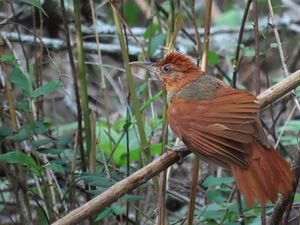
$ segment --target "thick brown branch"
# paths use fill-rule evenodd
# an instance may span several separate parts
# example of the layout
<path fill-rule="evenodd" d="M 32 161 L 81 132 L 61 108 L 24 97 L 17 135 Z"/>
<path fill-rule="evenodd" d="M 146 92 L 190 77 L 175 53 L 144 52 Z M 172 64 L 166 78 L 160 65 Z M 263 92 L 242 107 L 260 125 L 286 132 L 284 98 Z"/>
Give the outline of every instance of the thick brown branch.
<path fill-rule="evenodd" d="M 263 108 L 273 102 L 287 93 L 294 89 L 298 86 L 300 85 L 300 70 L 298 70 L 292 74 L 282 81 L 276 84 L 265 91 L 258 96 L 257 97 L 257 103 L 261 106 L 259 107 Z"/>
<path fill-rule="evenodd" d="M 136 188 L 161 172 L 173 164 L 177 162 L 180 158 L 177 152 L 172 151 L 164 154 L 149 164 L 145 167 L 136 172 L 129 177 L 124 179 L 108 189 L 100 195 L 74 210 L 59 220 L 52 225 L 67 225 L 76 224 L 85 219 L 102 210 L 121 197 Z M 290 76 L 267 90 L 258 96 L 258 103 L 262 108 L 264 107 L 295 88 L 300 84 L 300 70 L 299 70 Z M 189 151 L 184 151 L 183 153 L 185 157 L 191 152 Z"/>
<path fill-rule="evenodd" d="M 170 166 L 179 160 L 180 158 L 178 153 L 174 151 L 169 151 L 158 158 L 143 168 L 139 170 L 133 174 L 129 177 L 119 182 L 108 189 L 105 192 L 76 209 L 72 211 L 64 217 L 54 223 L 53 225 L 67 225 L 78 224 L 79 222 L 101 210 L 112 203 L 117 200 L 124 195 L 144 183 Z M 188 155 L 191 151 L 182 151 L 184 157 Z"/>

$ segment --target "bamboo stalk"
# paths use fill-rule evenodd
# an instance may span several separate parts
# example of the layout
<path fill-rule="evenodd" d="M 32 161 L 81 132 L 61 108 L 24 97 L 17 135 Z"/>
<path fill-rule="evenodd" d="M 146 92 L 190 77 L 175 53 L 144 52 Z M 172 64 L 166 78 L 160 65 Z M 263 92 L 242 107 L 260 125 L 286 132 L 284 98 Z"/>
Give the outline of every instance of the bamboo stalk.
<path fill-rule="evenodd" d="M 88 153 L 89 154 L 91 147 L 91 137 L 90 116 L 90 111 L 88 105 L 88 98 L 87 87 L 86 74 L 84 61 L 84 57 L 83 44 L 81 27 L 80 14 L 80 0 L 75 0 L 73 1 L 74 7 L 75 20 L 76 28 L 76 38 L 77 42 L 78 58 L 79 80 L 80 79 L 81 94 L 82 106 L 83 112 L 84 124 L 86 140 L 86 144 Z"/>

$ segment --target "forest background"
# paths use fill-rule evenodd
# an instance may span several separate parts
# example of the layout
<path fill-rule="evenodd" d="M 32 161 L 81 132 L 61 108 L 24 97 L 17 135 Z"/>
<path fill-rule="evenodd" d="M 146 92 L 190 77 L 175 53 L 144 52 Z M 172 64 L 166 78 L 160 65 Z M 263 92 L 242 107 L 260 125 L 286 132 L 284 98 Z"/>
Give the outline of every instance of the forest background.
<path fill-rule="evenodd" d="M 43 0 L 0 0 L 0 224 L 52 224 L 104 224 L 187 224 L 194 163 L 194 155 L 189 155 L 178 165 L 179 155 L 174 152 L 168 154 L 166 145 L 175 145 L 176 139 L 170 130 L 166 129 L 166 99 L 160 82 L 146 70 L 129 66 L 129 61 L 146 60 L 156 61 L 172 50 L 183 52 L 193 57 L 198 65 L 207 60 L 207 73 L 223 80 L 229 85 L 235 84 L 239 88 L 248 90 L 259 97 L 262 110 L 259 116 L 270 141 L 292 166 L 298 182 L 300 161 L 299 131 L 300 127 L 299 113 L 300 81 L 300 2 L 295 0 L 251 0 L 245 1 L 179 0 L 91 1 Z M 269 202 L 264 209 L 257 203 L 254 208 L 247 208 L 244 199 L 240 199 L 231 172 L 201 161 L 196 191 L 193 224 L 223 224 L 227 225 L 248 224 L 298 224 L 300 195 L 297 189 L 297 181 L 289 196 L 282 196 L 276 204 Z M 288 79 L 288 83 L 277 86 L 273 92 L 281 96 L 277 101 L 264 90 Z M 144 177 L 135 176 L 136 171 L 143 171 Z M 91 198 L 95 200 L 93 205 L 85 205 Z M 106 196 L 107 190 L 117 190 Z M 80 210 L 69 214 L 74 209 Z"/>

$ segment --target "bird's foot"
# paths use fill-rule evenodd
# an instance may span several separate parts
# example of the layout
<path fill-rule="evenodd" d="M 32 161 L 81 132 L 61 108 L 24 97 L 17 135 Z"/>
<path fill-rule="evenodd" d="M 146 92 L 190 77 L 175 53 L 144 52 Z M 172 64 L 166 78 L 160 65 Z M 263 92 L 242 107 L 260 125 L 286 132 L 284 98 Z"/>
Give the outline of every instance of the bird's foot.
<path fill-rule="evenodd" d="M 167 149 L 171 151 L 175 151 L 178 152 L 180 158 L 178 162 L 176 163 L 181 164 L 183 163 L 183 153 L 184 151 L 188 151 L 188 149 L 185 144 L 181 143 L 177 145 L 167 146 L 166 147 Z"/>

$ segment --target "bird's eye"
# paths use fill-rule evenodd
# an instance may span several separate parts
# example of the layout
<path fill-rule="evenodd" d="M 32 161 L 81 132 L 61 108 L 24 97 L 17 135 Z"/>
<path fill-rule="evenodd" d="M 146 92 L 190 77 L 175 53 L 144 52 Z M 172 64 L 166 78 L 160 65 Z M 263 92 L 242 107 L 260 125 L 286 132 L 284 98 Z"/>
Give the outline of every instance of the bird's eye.
<path fill-rule="evenodd" d="M 173 71 L 171 70 L 173 70 L 171 66 L 164 66 L 163 65 L 162 70 L 164 73 L 169 73 Z"/>

